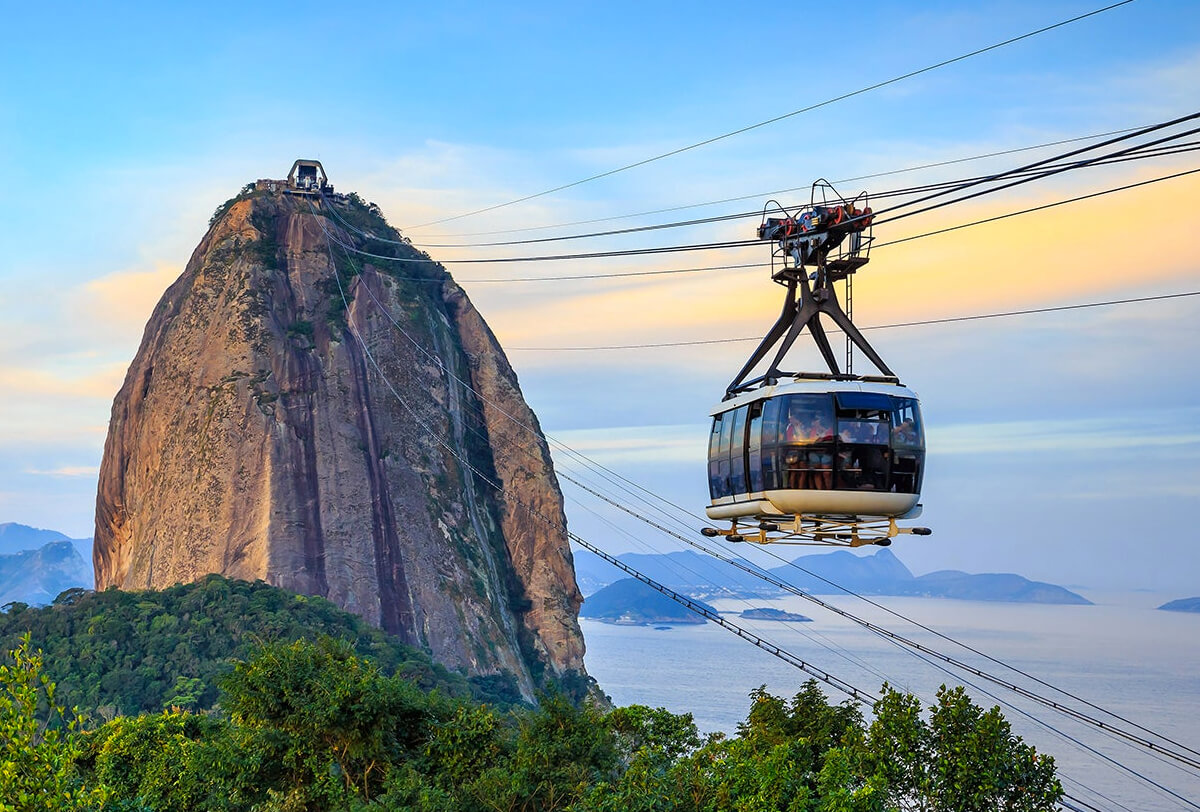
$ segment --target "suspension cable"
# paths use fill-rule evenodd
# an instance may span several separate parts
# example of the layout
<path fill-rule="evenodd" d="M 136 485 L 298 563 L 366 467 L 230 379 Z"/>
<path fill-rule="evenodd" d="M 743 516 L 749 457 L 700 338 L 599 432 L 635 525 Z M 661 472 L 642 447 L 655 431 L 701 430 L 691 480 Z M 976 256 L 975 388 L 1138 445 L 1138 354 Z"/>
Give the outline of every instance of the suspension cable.
<path fill-rule="evenodd" d="M 467 237 L 490 236 L 563 228 L 629 219 L 749 200 L 761 200 L 796 192 L 807 191 L 810 186 L 800 186 L 753 194 L 730 197 L 698 203 L 684 204 L 657 209 L 568 222 L 488 231 L 468 232 L 440 235 L 429 235 L 424 239 L 458 239 Z M 1079 136 L 1019 147 L 883 171 L 835 180 L 832 184 L 839 185 L 877 178 L 964 163 L 1055 146 L 1106 137 L 1136 130 L 1137 126 L 1083 136 Z"/>
<path fill-rule="evenodd" d="M 861 331 L 923 326 L 975 321 L 1055 312 L 1059 312 L 1199 296 L 1200 290 L 1175 293 L 1055 306 L 970 315 L 865 326 L 857 329 Z M 523 347 L 519 346 L 505 347 L 506 351 L 598 351 L 677 347 L 761 341 L 761 335 L 732 338 L 616 345 Z M 828 334 L 841 334 L 840 328 L 825 328 Z"/>
<path fill-rule="evenodd" d="M 506 500 L 515 503 L 535 519 L 551 529 L 562 533 L 573 542 L 597 555 L 678 604 L 733 633 L 772 655 L 843 693 L 856 702 L 872 706 L 875 700 L 870 694 L 807 662 L 781 647 L 725 618 L 696 601 L 672 590 L 595 546 L 556 521 L 504 489 L 503 485 L 493 480 L 463 456 L 459 449 L 448 443 L 421 418 L 390 381 L 352 321 L 352 312 L 333 259 L 331 245 L 326 241 L 338 289 L 347 313 L 347 328 L 380 378 L 409 415 L 425 430 L 427 436 L 432 438 L 456 459 L 462 465 Z"/>
<path fill-rule="evenodd" d="M 906 639 L 901 636 L 856 617 L 809 595 L 779 580 L 773 578 L 765 573 L 750 569 L 741 564 L 705 548 L 688 538 L 674 532 L 663 526 L 651 521 L 628 509 L 575 479 L 568 477 L 564 477 L 574 484 L 587 490 L 595 496 L 624 511 L 650 524 L 660 530 L 690 545 L 703 550 L 713 556 L 737 567 L 778 587 L 796 594 L 857 622 L 869 624 L 867 628 L 895 639 L 916 646 L 920 650 L 954 665 L 967 670 L 976 675 L 989 680 L 1029 698 L 1081 720 L 1096 725 L 1112 734 L 1120 736 L 1159 752 L 1193 766 L 1200 767 L 1200 764 L 1185 757 L 1140 738 L 1105 723 L 1092 719 L 1084 714 L 1038 695 L 981 671 L 940 653 L 927 648 Z M 587 549 L 591 549 L 591 545 L 581 544 Z M 332 237 L 326 229 L 327 238 Z M 316 216 L 315 207 L 312 211 Z M 409 336 L 410 341 L 414 340 Z M 382 308 L 386 313 L 386 308 Z"/>
<path fill-rule="evenodd" d="M 421 228 L 469 217 L 524 202 L 620 173 L 720 141 L 896 83 L 970 58 L 1100 14 L 1128 4 L 1133 0 L 1120 1 L 1062 21 L 1005 40 L 847 93 L 747 126 L 685 146 L 578 180 L 505 202 L 485 207 L 468 212 L 420 224 L 412 228 Z"/>

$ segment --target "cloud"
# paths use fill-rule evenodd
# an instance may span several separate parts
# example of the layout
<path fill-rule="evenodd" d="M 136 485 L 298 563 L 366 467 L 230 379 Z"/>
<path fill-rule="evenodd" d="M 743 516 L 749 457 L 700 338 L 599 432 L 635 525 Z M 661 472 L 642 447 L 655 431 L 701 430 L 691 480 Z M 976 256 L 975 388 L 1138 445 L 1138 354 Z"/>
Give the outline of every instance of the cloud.
<path fill-rule="evenodd" d="M 554 441 L 565 445 L 597 462 L 608 465 L 623 463 L 650 463 L 654 464 L 687 463 L 704 464 L 707 452 L 707 424 L 685 424 L 681 425 L 637 426 L 559 430 L 551 432 Z M 575 463 L 570 454 L 552 446 L 556 466 L 569 470 Z"/>
<path fill-rule="evenodd" d="M 1162 212 L 1185 211 L 1200 194 L 1200 177 L 1194 176 L 876 250 L 855 283 L 855 317 L 863 325 L 991 312 L 1194 287 L 1200 249 L 1200 231 L 1163 227 Z M 505 346 L 581 346 L 721 338 L 761 334 L 777 315 L 783 290 L 770 282 L 764 268 L 627 279 L 466 286 Z M 931 213 L 875 230 L 880 242 L 955 225 L 1168 173 L 1172 168 L 1164 167 L 1090 176 L 1086 181 Z M 761 262 L 769 258 L 766 244 L 760 248 L 635 262 L 543 263 L 532 269 L 505 267 L 487 276 L 621 271 Z M 556 353 L 533 359 L 537 364 L 596 364 L 597 355 Z M 1146 251 L 1146 235 L 1153 235 L 1154 251 Z M 468 273 L 448 262 L 453 272 L 466 277 Z"/>
<path fill-rule="evenodd" d="M 114 272 L 86 282 L 72 294 L 72 306 L 81 314 L 90 315 L 91 327 L 115 327 L 124 331 L 135 329 L 138 336 L 157 303 L 168 286 L 180 276 L 181 269 L 177 264 L 155 262 L 152 270 L 129 270 Z"/>
<path fill-rule="evenodd" d="M 63 477 L 93 477 L 98 475 L 99 470 L 99 466 L 62 466 L 57 468 L 48 470 L 26 469 L 25 473 L 40 476 Z"/>
<path fill-rule="evenodd" d="M 18 394 L 40 396 L 61 397 L 74 400 L 84 398 L 109 400 L 120 389 L 128 364 L 121 362 L 109 363 L 89 368 L 86 358 L 80 359 L 76 358 L 73 367 L 83 366 L 82 375 L 74 368 L 56 370 L 27 367 L 0 367 L 0 384 L 11 396 Z"/>
<path fill-rule="evenodd" d="M 1140 412 L 1130 417 L 1082 418 L 1036 420 L 948 425 L 931 428 L 927 440 L 931 453 L 941 454 L 1000 455 L 1022 455 L 1037 452 L 1102 452 L 1157 448 L 1172 449 L 1200 444 L 1200 412 L 1193 410 L 1175 410 L 1163 412 Z"/>

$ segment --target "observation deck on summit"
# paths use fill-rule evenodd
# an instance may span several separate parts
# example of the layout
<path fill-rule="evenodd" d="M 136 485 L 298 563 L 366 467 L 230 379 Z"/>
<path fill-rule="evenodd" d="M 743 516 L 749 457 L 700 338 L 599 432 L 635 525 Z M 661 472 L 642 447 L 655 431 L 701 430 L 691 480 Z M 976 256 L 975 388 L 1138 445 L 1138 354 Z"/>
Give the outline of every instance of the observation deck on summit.
<path fill-rule="evenodd" d="M 334 186 L 328 182 L 328 177 L 321 163 L 315 160 L 296 159 L 286 179 L 281 180 L 269 179 L 258 179 L 255 185 L 256 190 L 272 192 L 282 191 L 287 194 L 316 197 L 334 194 Z"/>

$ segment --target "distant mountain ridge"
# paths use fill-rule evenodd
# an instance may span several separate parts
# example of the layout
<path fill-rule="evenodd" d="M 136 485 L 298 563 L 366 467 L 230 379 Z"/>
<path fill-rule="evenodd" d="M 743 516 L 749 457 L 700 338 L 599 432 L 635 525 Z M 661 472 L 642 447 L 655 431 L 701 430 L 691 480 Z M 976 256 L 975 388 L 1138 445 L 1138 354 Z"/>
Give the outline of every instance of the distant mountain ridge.
<path fill-rule="evenodd" d="M 1158 610 L 1191 613 L 1200 613 L 1200 597 L 1192 597 L 1174 600 L 1157 607 Z"/>
<path fill-rule="evenodd" d="M 812 594 L 843 594 L 843 587 L 859 594 L 951 598 L 969 600 L 1020 602 L 1049 604 L 1090 605 L 1091 601 L 1059 585 L 1030 580 L 1012 573 L 975 574 L 945 569 L 916 577 L 889 549 L 880 549 L 872 555 L 861 556 L 845 550 L 801 556 L 787 564 L 767 570 L 769 574 Z M 689 550 L 662 554 L 627 553 L 618 556 L 619 560 L 676 591 L 699 599 L 780 597 L 786 593 L 747 572 L 713 558 Z M 574 552 L 577 579 L 585 596 L 622 577 L 620 570 L 598 556 L 585 551 Z M 743 559 L 735 559 L 753 569 L 755 565 Z"/>
<path fill-rule="evenodd" d="M 51 542 L 67 540 L 67 536 L 57 531 L 36 528 L 14 522 L 0 523 L 0 555 L 11 555 L 31 550 L 36 550 Z"/>
<path fill-rule="evenodd" d="M 81 556 L 71 540 L 64 537 L 60 540 L 49 542 L 35 550 L 26 550 L 8 555 L 0 555 L 0 608 L 12 602 L 34 605 L 48 604 L 63 591 L 73 588 L 90 588 L 92 581 L 91 564 Z"/>

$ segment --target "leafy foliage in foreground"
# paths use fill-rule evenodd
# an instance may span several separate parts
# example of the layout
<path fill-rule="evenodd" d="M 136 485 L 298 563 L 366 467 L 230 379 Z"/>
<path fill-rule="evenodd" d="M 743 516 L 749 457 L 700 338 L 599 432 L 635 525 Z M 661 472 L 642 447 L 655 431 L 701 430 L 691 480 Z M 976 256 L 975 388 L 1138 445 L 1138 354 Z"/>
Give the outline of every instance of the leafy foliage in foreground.
<path fill-rule="evenodd" d="M 919 809 L 923 812 L 1038 812 L 1054 809 L 1062 794 L 1053 761 L 1015 737 L 999 710 L 976 707 L 961 688 L 942 689 L 933 708 L 885 686 L 869 724 L 855 705 L 831 705 L 811 680 L 790 700 L 756 689 L 747 718 L 733 737 L 699 735 L 691 716 L 638 706 L 605 711 L 552 692 L 536 707 L 495 708 L 469 699 L 465 682 L 364 627 L 358 637 L 313 634 L 317 618 L 344 632 L 331 605 L 273 589 L 215 578 L 162 593 L 79 593 L 46 610 L 12 609 L 5 621 L 41 619 L 40 631 L 56 646 L 62 635 L 94 640 L 77 651 L 89 658 L 68 674 L 85 681 L 115 634 L 149 658 L 191 646 L 221 646 L 218 632 L 200 634 L 195 619 L 208 616 L 218 628 L 239 627 L 239 637 L 224 644 L 247 654 L 182 687 L 203 698 L 209 678 L 219 685 L 219 699 L 209 712 L 182 708 L 116 717 L 85 733 L 76 714 L 63 711 L 48 663 L 25 636 L 0 666 L 0 812 L 100 809 L 110 812 L 283 810 L 415 810 L 419 812 L 882 812 Z M 286 639 L 298 615 L 308 620 L 299 639 Z M 267 629 L 276 642 L 257 643 Z"/>
<path fill-rule="evenodd" d="M 43 673 L 43 660 L 40 652 L 33 652 L 27 635 L 9 655 L 10 663 L 0 665 L 0 812 L 31 812 L 43 810 L 53 812 L 92 809 L 104 803 L 107 794 L 101 789 L 83 789 L 74 763 L 82 751 L 75 720 L 68 720 L 65 709 L 56 703 L 56 687 Z"/>
<path fill-rule="evenodd" d="M 89 790 L 106 795 L 108 810 L 416 810 L 420 812 L 618 812 L 880 812 L 915 809 L 931 812 L 1037 812 L 1054 809 L 1062 793 L 1052 761 L 1014 737 L 998 710 L 978 709 L 960 689 L 943 689 L 927 717 L 915 698 L 886 688 L 869 725 L 854 706 L 830 706 L 812 681 L 789 701 L 757 689 L 747 719 L 734 737 L 700 737 L 690 716 L 633 705 L 606 713 L 591 705 L 576 706 L 560 695 L 545 696 L 539 708 L 515 708 L 506 713 L 470 701 L 422 691 L 405 678 L 385 674 L 341 640 L 268 644 L 224 678 L 220 715 L 177 710 L 113 720 L 87 735 L 71 734 L 71 752 Z"/>
<path fill-rule="evenodd" d="M 433 662 L 426 653 L 407 646 L 324 599 L 292 593 L 261 582 L 251 583 L 210 575 L 200 581 L 159 591 L 71 590 L 60 595 L 53 605 L 36 609 L 17 604 L 0 614 L 0 652 L 16 649 L 22 635 L 30 634 L 33 645 L 45 651 L 45 674 L 58 685 L 61 702 L 105 719 L 175 707 L 187 710 L 212 710 L 219 696 L 218 679 L 263 644 L 275 641 L 313 640 L 325 636 L 348 641 L 357 655 L 370 658 L 386 673 L 407 676 L 425 691 L 436 688 L 447 695 L 507 703 L 520 699 L 501 684 L 470 680 Z"/>

